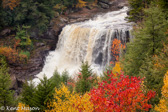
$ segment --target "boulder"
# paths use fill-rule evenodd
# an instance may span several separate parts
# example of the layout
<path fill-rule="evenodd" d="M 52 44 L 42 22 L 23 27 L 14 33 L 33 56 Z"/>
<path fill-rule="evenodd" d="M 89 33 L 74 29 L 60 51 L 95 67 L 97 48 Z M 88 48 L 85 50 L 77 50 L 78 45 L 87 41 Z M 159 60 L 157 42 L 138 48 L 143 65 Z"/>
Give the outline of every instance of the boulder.
<path fill-rule="evenodd" d="M 109 5 L 103 2 L 99 2 L 99 6 L 100 4 L 101 8 L 106 9 L 110 8 L 109 7 Z"/>
<path fill-rule="evenodd" d="M 0 32 L 0 36 L 5 36 L 11 33 L 11 29 L 5 29 Z"/>
<path fill-rule="evenodd" d="M 11 87 L 9 88 L 16 90 L 18 89 L 18 85 L 16 76 L 12 74 L 10 77 L 11 79 Z"/>

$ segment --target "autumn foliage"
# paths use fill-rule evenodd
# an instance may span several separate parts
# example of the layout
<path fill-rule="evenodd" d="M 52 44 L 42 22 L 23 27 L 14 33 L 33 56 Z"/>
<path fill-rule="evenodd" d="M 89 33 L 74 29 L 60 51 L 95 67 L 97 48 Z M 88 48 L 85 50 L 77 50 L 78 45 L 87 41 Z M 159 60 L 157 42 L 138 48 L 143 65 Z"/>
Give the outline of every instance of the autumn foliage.
<path fill-rule="evenodd" d="M 45 111 L 47 112 L 92 112 L 93 110 L 93 104 L 88 100 L 90 100 L 90 96 L 87 93 L 82 96 L 78 94 L 73 92 L 72 94 L 65 85 L 61 85 L 63 86 L 59 89 L 56 88 L 55 91 L 54 95 L 54 99 L 53 101 L 49 103 L 48 107 L 52 109 L 48 110 Z"/>
<path fill-rule="evenodd" d="M 134 112 L 138 110 L 144 111 L 148 111 L 151 107 L 152 108 L 151 104 L 148 104 L 148 101 L 155 96 L 155 92 L 150 91 L 146 93 L 142 90 L 141 85 L 142 79 L 135 77 L 133 77 L 129 78 L 129 76 L 125 76 L 122 74 L 118 74 L 117 78 L 112 72 L 109 72 L 109 77 L 108 81 L 103 81 L 99 83 L 98 88 L 95 88 L 91 90 L 90 94 L 91 98 L 91 102 L 94 104 L 95 110 L 97 112 Z"/>
<path fill-rule="evenodd" d="M 162 88 L 162 98 L 161 98 L 159 103 L 155 108 L 156 111 L 163 112 L 168 112 L 168 70 L 166 74 L 165 73 L 164 82 L 164 86 Z"/>
<path fill-rule="evenodd" d="M 86 2 L 82 0 L 78 0 L 78 3 L 76 4 L 76 8 L 81 8 L 86 6 Z"/>
<path fill-rule="evenodd" d="M 20 0 L 2 0 L 2 3 L 4 8 L 8 7 L 12 10 L 18 5 L 19 5 Z"/>
<path fill-rule="evenodd" d="M 122 69 L 121 66 L 120 62 L 116 62 L 114 68 L 113 66 L 113 70 L 112 68 L 114 74 L 116 75 L 118 74 L 116 73 L 121 74 Z"/>
<path fill-rule="evenodd" d="M 119 58 L 120 50 L 125 48 L 125 45 L 122 44 L 121 41 L 115 38 L 112 43 L 111 49 L 112 55 L 115 59 L 115 61 L 119 61 Z"/>
<path fill-rule="evenodd" d="M 7 60 L 8 63 L 19 63 L 26 62 L 28 58 L 27 55 L 23 54 L 20 54 L 18 49 L 16 48 L 20 46 L 20 44 L 21 40 L 19 39 L 15 39 L 13 40 L 12 41 L 12 45 L 5 45 L 1 44 L 0 47 L 0 55 L 5 56 Z"/>
<path fill-rule="evenodd" d="M 30 112 L 29 108 L 28 110 L 29 106 L 24 105 L 26 104 L 20 103 L 19 103 L 17 108 L 17 112 Z"/>
<path fill-rule="evenodd" d="M 19 63 L 25 61 L 23 60 L 27 60 L 27 56 L 22 54 L 18 54 L 18 51 L 15 49 L 10 48 L 12 47 L 0 47 L 0 55 L 2 55 L 6 57 L 8 62 L 10 63 L 14 63 L 18 62 Z"/>

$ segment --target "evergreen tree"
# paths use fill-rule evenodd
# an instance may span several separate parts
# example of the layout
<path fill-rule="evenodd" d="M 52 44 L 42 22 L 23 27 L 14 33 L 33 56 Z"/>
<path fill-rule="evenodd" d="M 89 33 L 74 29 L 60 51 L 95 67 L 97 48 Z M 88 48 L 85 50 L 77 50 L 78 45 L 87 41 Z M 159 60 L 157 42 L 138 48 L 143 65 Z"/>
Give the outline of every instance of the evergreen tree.
<path fill-rule="evenodd" d="M 133 41 L 127 44 L 127 51 L 124 57 L 124 70 L 126 73 L 127 74 L 132 76 L 139 75 L 140 68 L 145 60 L 147 58 L 159 53 L 163 47 L 162 41 L 166 41 L 166 36 L 165 32 L 166 32 L 168 26 L 168 22 L 165 18 L 165 14 L 161 12 L 163 11 L 162 10 L 156 6 L 152 6 L 152 7 L 146 10 L 145 9 L 146 15 L 146 16 L 144 19 L 144 21 L 139 28 L 135 29 L 134 32 L 134 37 Z"/>
<path fill-rule="evenodd" d="M 131 21 L 135 22 L 142 21 L 143 17 L 144 14 L 143 9 L 148 7 L 151 1 L 155 1 L 153 0 L 128 0 L 129 2 L 130 8 L 131 8 L 129 12 L 129 17 L 127 18 Z"/>
<path fill-rule="evenodd" d="M 155 68 L 155 65 L 153 57 L 148 57 L 148 59 L 147 57 L 140 68 L 140 70 L 139 74 L 141 77 L 145 77 L 144 82 L 145 83 L 143 83 L 145 87 L 144 89 L 147 90 L 152 90 L 156 92 L 157 94 L 156 93 L 155 98 L 151 99 L 150 103 L 153 105 L 154 105 L 158 103 L 159 103 L 159 99 L 161 96 L 161 88 L 163 85 L 163 72 L 164 72 L 163 70 L 159 70 Z"/>
<path fill-rule="evenodd" d="M 131 9 L 130 9 L 129 13 L 129 17 L 127 18 L 131 21 L 136 22 L 142 20 L 142 9 L 143 7 L 142 0 L 129 0 L 129 4 Z"/>
<path fill-rule="evenodd" d="M 30 83 L 26 82 L 23 86 L 23 90 L 21 95 L 22 97 L 21 96 L 21 101 L 25 104 L 30 106 L 31 107 L 35 107 L 36 105 L 35 95 L 36 89 L 33 82 L 31 80 Z"/>
<path fill-rule="evenodd" d="M 168 19 L 168 0 L 158 0 L 158 3 L 163 10 L 163 11 L 166 15 L 166 19 Z"/>
<path fill-rule="evenodd" d="M 88 91 L 93 87 L 93 83 L 95 79 L 95 77 L 92 72 L 92 69 L 91 71 L 89 64 L 88 66 L 88 62 L 86 62 L 81 65 L 81 69 L 78 76 L 79 79 L 76 84 L 76 89 L 75 87 L 76 92 L 84 94 L 84 93 Z"/>
<path fill-rule="evenodd" d="M 159 103 L 156 107 L 155 105 L 155 110 L 159 112 L 167 112 L 168 110 L 168 72 L 167 72 L 164 77 L 164 84 L 162 88 L 162 98 L 161 98 Z"/>
<path fill-rule="evenodd" d="M 15 24 L 20 25 L 24 25 L 31 26 L 31 30 L 33 29 L 40 33 L 44 32 L 48 27 L 50 21 L 54 15 L 54 10 L 52 10 L 52 9 L 54 5 L 54 0 L 48 0 L 50 1 L 42 0 L 36 0 L 38 1 L 30 0 L 22 0 L 20 3 L 19 7 L 16 8 L 15 12 L 15 16 L 14 20 Z"/>
<path fill-rule="evenodd" d="M 78 1 L 79 0 L 62 0 L 64 6 L 66 6 L 68 8 L 73 8 L 75 4 L 76 5 Z"/>
<path fill-rule="evenodd" d="M 59 88 L 60 86 L 62 81 L 61 80 L 61 76 L 58 72 L 57 70 L 56 70 L 53 75 L 50 79 L 52 83 L 53 84 L 54 84 L 56 88 Z M 54 91 L 53 90 L 53 92 L 54 92 Z"/>
<path fill-rule="evenodd" d="M 163 50 L 158 54 L 160 55 L 156 55 L 150 58 L 146 59 L 146 62 L 144 62 L 140 69 L 140 74 L 141 76 L 145 76 L 145 81 L 144 83 L 147 89 L 151 89 L 156 91 L 157 94 L 156 97 L 153 102 L 156 104 L 159 102 L 159 98 L 161 97 L 161 89 L 163 85 L 163 81 L 164 75 L 168 69 L 168 60 L 167 62 L 168 54 L 168 47 L 165 43 Z"/>
<path fill-rule="evenodd" d="M 0 2 L 0 32 L 2 28 L 3 27 L 2 16 L 2 0 Z"/>
<path fill-rule="evenodd" d="M 161 7 L 162 8 L 167 11 L 168 11 L 168 1 L 166 0 L 159 0 L 159 4 Z"/>
<path fill-rule="evenodd" d="M 62 74 L 61 78 L 62 76 L 61 80 L 66 86 L 69 79 L 68 72 L 65 70 Z"/>
<path fill-rule="evenodd" d="M 65 71 L 61 74 L 59 74 L 57 70 L 54 72 L 54 74 L 50 79 L 52 83 L 54 86 L 54 87 L 59 88 L 62 82 L 63 83 L 66 85 L 67 85 L 67 81 L 69 80 L 68 72 L 66 71 Z"/>
<path fill-rule="evenodd" d="M 9 8 L 3 8 L 2 4 L 2 0 L 0 2 L 0 31 L 4 28 L 2 27 L 11 26 L 15 23 L 13 23 L 14 17 L 14 10 L 10 10 Z"/>
<path fill-rule="evenodd" d="M 53 100 L 53 94 L 55 89 L 53 88 L 59 88 L 62 82 L 67 83 L 67 81 L 69 77 L 68 78 L 67 72 L 63 72 L 62 76 L 60 76 L 60 75 L 57 71 L 53 74 L 55 75 L 50 79 L 46 79 L 48 78 L 44 75 L 43 79 L 40 79 L 40 83 L 35 87 L 33 82 L 32 81 L 28 84 L 27 82 L 23 87 L 22 97 L 21 101 L 25 104 L 30 106 L 31 107 L 39 107 L 41 112 L 42 111 L 43 111 L 47 109 L 47 105 L 49 104 L 47 104 L 52 98 Z"/>
<path fill-rule="evenodd" d="M 155 56 L 161 53 L 163 48 L 163 42 L 167 43 L 167 34 L 165 33 L 168 27 L 168 22 L 165 18 L 166 16 L 162 11 L 162 10 L 155 5 L 150 8 L 145 10 L 146 14 L 146 15 L 143 22 L 140 27 L 134 30 L 134 37 L 133 41 L 127 44 L 127 51 L 124 57 L 123 66 L 125 73 L 131 76 L 138 76 L 145 77 L 145 81 L 144 84 L 147 90 L 153 90 L 157 93 L 155 98 L 150 102 L 153 104 L 157 104 L 159 101 L 160 96 L 161 98 L 161 88 L 163 85 L 163 77 L 165 73 L 167 68 L 167 64 L 164 65 L 166 66 L 162 68 L 158 68 L 154 65 L 159 62 L 156 62 L 155 58 L 157 58 Z M 166 62 L 164 61 L 159 61 L 162 62 Z"/>
<path fill-rule="evenodd" d="M 47 79 L 46 75 L 45 77 L 44 75 L 43 79 L 40 79 L 41 82 L 40 82 L 36 88 L 37 88 L 35 93 L 35 97 L 34 98 L 36 102 L 36 107 L 39 107 L 41 111 L 43 111 L 47 109 L 47 102 L 49 102 L 49 100 L 53 98 L 53 92 L 55 85 L 52 84 L 51 80 Z"/>
<path fill-rule="evenodd" d="M 10 75 L 8 74 L 8 70 L 7 65 L 3 57 L 2 59 L 1 57 L 0 62 L 0 107 L 3 106 L 6 108 L 8 106 L 13 106 L 14 102 L 14 98 L 13 95 L 14 97 L 14 92 L 11 90 L 10 89 L 11 84 Z"/>

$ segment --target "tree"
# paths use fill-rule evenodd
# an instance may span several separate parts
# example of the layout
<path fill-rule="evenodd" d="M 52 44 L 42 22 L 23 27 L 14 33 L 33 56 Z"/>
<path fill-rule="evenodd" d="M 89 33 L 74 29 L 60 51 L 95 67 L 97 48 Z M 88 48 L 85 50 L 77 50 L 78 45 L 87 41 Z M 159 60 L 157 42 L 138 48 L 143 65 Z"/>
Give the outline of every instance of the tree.
<path fill-rule="evenodd" d="M 25 62 L 25 61 L 27 58 L 27 56 L 23 54 L 18 54 L 18 51 L 15 49 L 14 48 L 1 46 L 0 49 L 0 55 L 5 56 L 6 57 L 6 61 L 11 64 L 14 63 L 21 63 Z"/>
<path fill-rule="evenodd" d="M 77 8 L 81 8 L 86 6 L 86 2 L 82 0 L 78 0 L 78 3 L 76 5 Z"/>
<path fill-rule="evenodd" d="M 31 31 L 34 30 L 35 30 L 37 34 L 40 34 L 45 31 L 48 27 L 50 20 L 53 18 L 54 14 L 54 10 L 52 10 L 54 6 L 54 0 L 44 1 L 46 0 L 39 0 L 35 1 L 31 0 L 21 0 L 20 3 L 19 7 L 16 8 L 14 14 L 15 14 L 14 21 L 16 25 L 20 25 L 20 26 L 22 25 L 31 26 Z"/>
<path fill-rule="evenodd" d="M 48 106 L 51 109 L 44 111 L 47 112 L 93 112 L 93 107 L 94 107 L 92 103 L 90 101 L 90 96 L 86 93 L 82 96 L 78 94 L 73 92 L 72 93 L 68 90 L 68 86 L 67 88 L 63 83 L 60 89 L 55 88 L 54 99 L 50 102 Z"/>
<path fill-rule="evenodd" d="M 122 71 L 121 63 L 120 62 L 116 62 L 114 67 L 110 66 L 106 68 L 107 69 L 103 72 L 103 76 L 100 78 L 103 80 L 108 80 L 110 78 L 109 75 L 110 74 L 112 73 L 113 74 L 116 76 L 119 74 L 121 74 L 123 70 Z"/>
<path fill-rule="evenodd" d="M 90 90 L 93 86 L 93 81 L 94 83 L 95 78 L 93 74 L 91 69 L 90 68 L 90 67 L 87 62 L 83 63 L 81 66 L 81 69 L 78 76 L 79 80 L 77 81 L 75 89 L 78 94 L 79 92 L 83 94 Z"/>
<path fill-rule="evenodd" d="M 8 70 L 7 65 L 3 57 L 2 59 L 1 57 L 0 62 L 0 106 L 4 106 L 6 108 L 8 106 L 13 106 L 14 104 L 14 100 L 13 95 L 14 97 L 14 92 L 11 90 L 10 89 L 11 84 L 10 75 L 8 74 Z"/>
<path fill-rule="evenodd" d="M 168 10 L 168 6 L 167 8 L 168 4 L 168 1 L 166 0 L 159 0 L 159 4 L 161 7 L 161 8 L 165 9 L 163 10 L 167 12 Z"/>
<path fill-rule="evenodd" d="M 17 112 L 30 112 L 29 108 L 28 110 L 29 106 L 24 105 L 26 104 L 20 103 L 19 103 L 17 108 L 18 108 Z"/>
<path fill-rule="evenodd" d="M 166 74 L 165 73 L 164 82 L 164 86 L 162 88 L 162 98 L 161 98 L 159 103 L 156 107 L 155 105 L 155 110 L 161 112 L 167 112 L 168 110 L 168 70 Z"/>
<path fill-rule="evenodd" d="M 2 0 L 3 8 L 9 7 L 12 11 L 17 5 L 19 5 L 20 0 Z"/>
<path fill-rule="evenodd" d="M 116 73 L 121 74 L 121 70 L 122 70 L 120 63 L 121 62 L 117 62 L 113 68 L 112 71 L 114 74 L 118 74 Z"/>
<path fill-rule="evenodd" d="M 11 10 L 8 8 L 3 8 L 3 1 L 1 0 L 0 3 L 0 30 L 4 29 L 3 28 L 3 27 L 11 25 L 9 26 L 12 26 L 13 22 L 12 24 L 13 20 L 13 17 L 14 13 L 13 15 L 14 11 L 15 10 Z"/>
<path fill-rule="evenodd" d="M 21 94 L 21 102 L 23 102 L 25 104 L 30 106 L 31 107 L 36 107 L 36 102 L 35 95 L 36 89 L 33 82 L 31 80 L 30 83 L 26 82 L 23 86 L 23 90 Z"/>
<path fill-rule="evenodd" d="M 111 50 L 113 58 L 114 58 L 113 61 L 119 61 L 119 57 L 121 49 L 125 49 L 125 45 L 122 44 L 121 41 L 115 38 L 112 43 Z"/>
<path fill-rule="evenodd" d="M 146 10 L 145 9 L 146 15 L 143 22 L 137 29 L 134 29 L 134 33 L 133 34 L 134 38 L 133 41 L 127 44 L 126 54 L 124 55 L 124 59 L 123 68 L 126 74 L 130 74 L 128 75 L 133 76 L 139 75 L 140 69 L 143 63 L 147 58 L 159 53 L 163 47 L 162 41 L 166 41 L 166 35 L 165 33 L 167 29 L 168 23 L 168 22 L 165 18 L 165 14 L 164 13 L 163 14 L 161 9 L 154 5 L 150 8 Z M 143 74 L 146 75 L 148 74 Z"/>
<path fill-rule="evenodd" d="M 20 47 L 24 50 L 28 50 L 31 46 L 32 48 L 32 44 L 33 45 L 29 35 L 27 31 L 28 28 L 29 30 L 30 26 L 25 26 L 23 25 L 22 27 L 18 26 L 17 29 L 16 36 L 14 37 L 18 40 L 20 40 L 19 44 L 19 48 Z"/>
<path fill-rule="evenodd" d="M 69 77 L 67 76 L 67 72 L 63 72 L 61 77 L 60 75 L 57 71 L 53 74 L 55 75 L 50 79 L 46 79 L 48 78 L 44 75 L 43 79 L 40 79 L 40 83 L 35 87 L 33 82 L 32 81 L 28 83 L 29 82 L 27 82 L 24 84 L 23 89 L 21 101 L 25 104 L 30 106 L 31 107 L 39 107 L 40 109 L 40 111 L 44 111 L 44 110 L 48 109 L 47 106 L 48 104 L 46 103 L 50 102 L 50 100 L 54 98 L 53 93 L 55 92 L 55 88 L 59 88 L 62 82 L 66 84 Z"/>
<path fill-rule="evenodd" d="M 54 87 L 59 88 L 61 84 L 62 83 L 66 85 L 67 85 L 67 83 L 69 79 L 68 73 L 69 72 L 65 71 L 61 74 L 57 72 L 59 71 L 56 70 L 51 78 L 49 79 L 54 86 Z"/>
<path fill-rule="evenodd" d="M 151 102 L 154 104 L 158 104 L 159 102 L 159 100 L 161 96 L 161 89 L 164 83 L 163 84 L 164 73 L 165 75 L 168 69 L 168 60 L 167 62 L 168 54 L 168 45 L 165 43 L 163 43 L 164 47 L 161 52 L 160 51 L 158 55 L 155 55 L 147 59 L 146 58 L 144 63 L 143 61 L 143 64 L 140 69 L 140 74 L 141 76 L 145 76 L 145 80 L 144 85 L 145 85 L 147 89 L 153 90 L 157 91 L 155 92 L 157 93 L 154 101 Z"/>
<path fill-rule="evenodd" d="M 41 111 L 43 111 L 47 109 L 47 102 L 51 101 L 49 100 L 53 98 L 53 93 L 55 85 L 50 81 L 52 80 L 46 79 L 48 78 L 44 75 L 43 79 L 40 79 L 40 83 L 37 85 L 36 90 L 34 97 L 34 99 L 36 102 L 36 107 L 39 107 Z"/>
<path fill-rule="evenodd" d="M 128 0 L 130 7 L 131 8 L 129 12 L 129 17 L 127 18 L 131 21 L 135 22 L 142 21 L 144 14 L 144 13 L 143 9 L 148 7 L 151 1 L 155 1 L 153 0 Z"/>
<path fill-rule="evenodd" d="M 138 77 L 133 77 L 129 78 L 129 76 L 125 76 L 122 74 L 118 74 L 116 77 L 112 72 L 110 73 L 109 74 L 109 79 L 104 81 L 100 82 L 97 88 L 93 88 L 90 93 L 91 99 L 90 99 L 93 104 L 94 104 L 95 110 L 95 111 L 100 112 L 123 112 L 127 111 L 131 112 L 140 111 L 147 111 L 151 108 L 152 108 L 151 104 L 148 103 L 149 100 L 155 96 L 155 92 L 149 91 L 150 92 L 145 92 L 142 87 L 141 85 L 142 81 L 143 80 Z"/>

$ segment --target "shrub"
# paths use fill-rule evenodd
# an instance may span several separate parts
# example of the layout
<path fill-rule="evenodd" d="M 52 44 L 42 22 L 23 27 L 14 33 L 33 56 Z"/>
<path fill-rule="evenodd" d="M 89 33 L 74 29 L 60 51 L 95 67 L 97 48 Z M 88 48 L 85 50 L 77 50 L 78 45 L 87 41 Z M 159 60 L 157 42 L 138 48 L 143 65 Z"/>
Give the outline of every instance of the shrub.
<path fill-rule="evenodd" d="M 62 85 L 60 89 L 55 89 L 54 97 L 55 99 L 51 102 L 49 103 L 51 104 L 47 106 L 52 109 L 50 110 L 46 110 L 46 112 L 92 112 L 93 110 L 93 104 L 89 101 L 90 97 L 87 93 L 82 96 L 79 96 L 81 95 L 75 93 L 71 93 L 65 85 Z"/>
<path fill-rule="evenodd" d="M 118 74 L 118 76 L 116 76 L 111 72 L 110 74 L 109 72 L 109 77 L 108 81 L 104 81 L 100 82 L 98 88 L 96 88 L 92 89 L 90 94 L 91 98 L 91 102 L 94 104 L 95 110 L 95 111 L 100 112 L 112 112 L 127 111 L 131 112 L 140 111 L 147 111 L 151 108 L 152 108 L 151 104 L 148 104 L 148 101 L 155 96 L 155 92 L 150 91 L 145 93 L 141 86 L 142 79 L 135 77 L 133 77 L 129 78 L 129 76 L 125 76 L 122 74 Z"/>
<path fill-rule="evenodd" d="M 2 47 L 4 46 L 0 47 L 0 55 L 2 55 L 6 57 L 9 64 L 10 63 L 21 63 L 26 61 L 27 60 L 27 56 L 23 54 L 21 54 L 19 55 L 17 50 L 15 49 L 10 48 L 12 47 Z"/>

